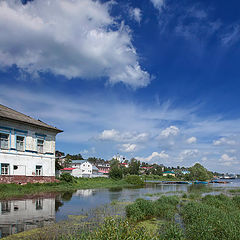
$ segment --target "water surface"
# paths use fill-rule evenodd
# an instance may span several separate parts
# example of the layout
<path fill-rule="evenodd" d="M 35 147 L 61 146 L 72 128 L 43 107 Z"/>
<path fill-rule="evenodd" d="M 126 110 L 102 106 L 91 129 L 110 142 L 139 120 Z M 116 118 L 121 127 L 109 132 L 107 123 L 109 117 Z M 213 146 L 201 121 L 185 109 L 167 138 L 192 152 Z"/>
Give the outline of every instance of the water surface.
<path fill-rule="evenodd" d="M 240 179 L 234 180 L 226 180 L 232 183 L 226 184 L 219 184 L 197 185 L 184 184 L 180 185 L 174 184 L 163 184 L 157 181 L 153 183 L 148 182 L 145 187 L 137 188 L 121 188 L 99 189 L 90 189 L 78 190 L 74 192 L 70 192 L 46 194 L 36 197 L 28 197 L 20 199 L 14 199 L 6 201 L 0 201 L 0 238 L 12 234 L 24 231 L 38 227 L 42 227 L 52 223 L 68 219 L 70 215 L 94 214 L 93 210 L 102 206 L 109 204 L 114 201 L 131 202 L 138 198 L 153 199 L 160 197 L 153 194 L 161 193 L 170 195 L 175 194 L 181 194 L 185 192 L 190 192 L 201 188 L 205 189 L 212 188 L 207 194 L 218 194 L 222 192 L 227 192 L 228 189 L 240 187 Z"/>

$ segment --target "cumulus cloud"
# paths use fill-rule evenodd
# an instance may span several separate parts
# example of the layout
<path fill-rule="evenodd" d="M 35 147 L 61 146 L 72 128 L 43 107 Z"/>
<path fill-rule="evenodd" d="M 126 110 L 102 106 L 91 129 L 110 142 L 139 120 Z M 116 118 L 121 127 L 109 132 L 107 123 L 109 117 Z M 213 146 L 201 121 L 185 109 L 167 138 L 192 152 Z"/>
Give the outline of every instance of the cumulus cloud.
<path fill-rule="evenodd" d="M 155 8 L 159 10 L 160 12 L 162 9 L 162 8 L 164 5 L 165 0 L 150 0 Z"/>
<path fill-rule="evenodd" d="M 234 140 L 228 139 L 224 137 L 221 138 L 217 140 L 214 140 L 213 143 L 214 146 L 223 145 L 235 145 L 236 143 Z"/>
<path fill-rule="evenodd" d="M 227 154 L 222 154 L 220 159 L 219 160 L 220 164 L 226 166 L 230 166 L 234 164 L 238 164 L 238 162 L 235 156 L 231 157 Z"/>
<path fill-rule="evenodd" d="M 0 39 L 0 66 L 5 67 L 10 67 L 15 65 L 24 72 L 34 75 L 41 73 L 50 72 L 56 75 L 62 75 L 69 79 L 74 78 L 94 79 L 98 78 L 107 77 L 110 84 L 121 82 L 135 88 L 147 86 L 150 81 L 150 75 L 140 67 L 138 56 L 136 50 L 132 44 L 132 38 L 129 28 L 122 23 L 118 24 L 116 20 L 109 13 L 109 6 L 111 2 L 103 3 L 91 0 L 54 0 L 50 1 L 42 0 L 35 0 L 25 5 L 21 5 L 21 1 L 10 0 L 8 1 L 4 0 L 0 2 L 0 31 L 3 33 Z"/>
<path fill-rule="evenodd" d="M 197 138 L 195 137 L 191 137 L 186 140 L 188 144 L 196 143 L 197 142 Z"/>
<path fill-rule="evenodd" d="M 135 158 L 143 162 L 148 162 L 160 160 L 167 159 L 169 158 L 169 156 L 166 152 L 165 154 L 165 151 L 161 151 L 160 153 L 156 152 L 154 152 L 149 156 L 145 158 L 141 157 L 137 157 Z"/>
<path fill-rule="evenodd" d="M 164 137 L 175 136 L 179 134 L 179 128 L 178 128 L 175 126 L 171 126 L 163 130 L 162 131 L 160 135 L 160 136 Z"/>
<path fill-rule="evenodd" d="M 198 155 L 199 151 L 200 150 L 194 149 L 186 149 L 182 151 L 181 151 L 179 155 L 179 160 L 182 161 L 189 158 L 194 158 Z"/>
<path fill-rule="evenodd" d="M 133 18 L 136 22 L 140 23 L 142 18 L 142 14 L 140 9 L 138 8 L 130 8 L 129 13 L 131 18 Z"/>
<path fill-rule="evenodd" d="M 148 134 L 146 133 L 125 132 L 121 133 L 118 131 L 114 129 L 110 129 L 112 130 L 104 130 L 98 137 L 99 140 L 107 140 L 119 142 L 144 142 L 148 140 Z"/>
<path fill-rule="evenodd" d="M 126 152 L 133 152 L 137 150 L 137 145 L 136 144 L 132 144 L 128 143 L 126 144 L 122 144 L 120 148 L 121 151 Z"/>

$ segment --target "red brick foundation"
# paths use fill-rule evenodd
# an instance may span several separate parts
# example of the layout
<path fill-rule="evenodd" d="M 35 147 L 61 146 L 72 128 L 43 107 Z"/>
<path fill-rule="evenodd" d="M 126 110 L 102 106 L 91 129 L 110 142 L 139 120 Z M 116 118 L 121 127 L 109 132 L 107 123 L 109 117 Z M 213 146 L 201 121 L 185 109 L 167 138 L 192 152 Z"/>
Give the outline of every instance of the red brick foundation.
<path fill-rule="evenodd" d="M 4 175 L 0 175 L 0 183 L 14 183 L 18 184 L 35 183 L 43 183 L 54 182 L 58 182 L 58 180 L 56 180 L 54 176 L 22 176 Z"/>

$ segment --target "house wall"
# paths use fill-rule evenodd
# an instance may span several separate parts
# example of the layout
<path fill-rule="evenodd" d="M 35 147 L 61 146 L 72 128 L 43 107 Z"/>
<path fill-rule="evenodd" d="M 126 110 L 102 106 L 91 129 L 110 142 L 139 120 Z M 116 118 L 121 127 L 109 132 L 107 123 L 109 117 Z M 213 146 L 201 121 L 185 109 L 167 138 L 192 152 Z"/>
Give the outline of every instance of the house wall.
<path fill-rule="evenodd" d="M 8 235 L 38 227 L 42 227 L 46 225 L 55 221 L 55 198 L 38 198 L 34 199 L 17 200 L 5 201 L 0 201 L 0 238 Z"/>
<path fill-rule="evenodd" d="M 9 164 L 9 176 L 29 176 L 33 177 L 36 176 L 36 165 L 42 166 L 42 170 L 41 177 L 55 177 L 55 142 L 56 132 L 53 131 L 43 130 L 37 127 L 30 126 L 25 124 L 21 124 L 9 121 L 0 120 L 0 133 L 5 133 L 9 135 L 8 149 L 4 149 L 0 148 L 0 164 Z M 16 150 L 16 142 L 17 136 L 24 136 L 24 146 L 23 151 Z M 43 153 L 39 153 L 37 147 L 37 139 L 44 139 Z M 1 175 L 1 165 L 0 168 L 0 182 L 5 180 L 4 179 L 8 179 L 9 177 L 5 175 Z"/>
<path fill-rule="evenodd" d="M 81 163 L 72 163 L 72 168 L 75 168 L 80 169 L 82 174 L 90 174 L 91 176 L 92 172 L 92 164 L 87 161 L 86 162 L 79 164 Z"/>

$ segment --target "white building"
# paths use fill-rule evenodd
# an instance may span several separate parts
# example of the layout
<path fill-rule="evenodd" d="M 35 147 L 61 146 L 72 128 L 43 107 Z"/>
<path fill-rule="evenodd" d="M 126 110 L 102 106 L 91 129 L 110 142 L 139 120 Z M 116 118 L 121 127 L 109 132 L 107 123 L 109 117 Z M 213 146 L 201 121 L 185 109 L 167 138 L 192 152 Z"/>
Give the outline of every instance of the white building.
<path fill-rule="evenodd" d="M 72 160 L 72 165 L 71 163 L 72 168 L 76 168 L 72 170 L 72 175 L 78 177 L 91 177 L 93 170 L 93 165 L 89 162 L 85 160 Z"/>
<path fill-rule="evenodd" d="M 67 168 L 61 169 L 61 173 L 65 172 L 70 174 L 75 177 L 90 177 L 88 178 L 98 177 L 102 176 L 102 173 L 100 173 L 98 168 L 86 160 L 72 160 L 71 167 Z"/>
<path fill-rule="evenodd" d="M 38 198 L 34 199 L 15 200 L 7 201 L 0 201 L 0 238 L 13 234 L 31 229 L 45 226 L 51 223 L 54 223 L 55 219 L 55 198 Z"/>
<path fill-rule="evenodd" d="M 10 183 L 15 182 L 15 183 L 38 182 L 50 182 L 55 180 L 55 140 L 56 134 L 62 132 L 62 131 L 43 122 L 32 118 L 0 104 L 0 183 Z"/>

